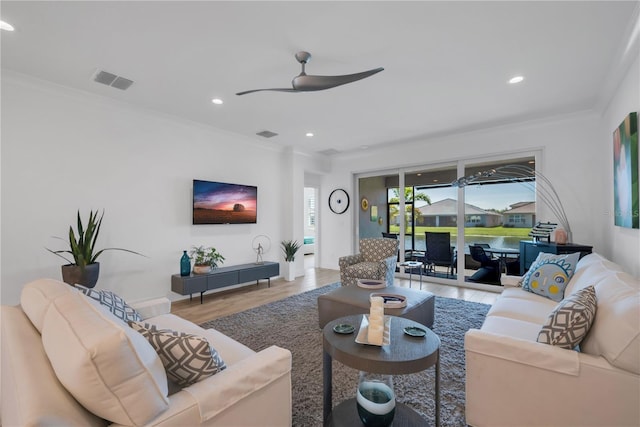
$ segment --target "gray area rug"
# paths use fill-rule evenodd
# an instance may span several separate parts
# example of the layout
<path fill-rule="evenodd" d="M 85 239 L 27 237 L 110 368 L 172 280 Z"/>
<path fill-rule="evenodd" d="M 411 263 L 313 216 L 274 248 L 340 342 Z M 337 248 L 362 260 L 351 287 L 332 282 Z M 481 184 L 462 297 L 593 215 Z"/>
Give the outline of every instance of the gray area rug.
<path fill-rule="evenodd" d="M 292 372 L 293 426 L 322 426 L 322 333 L 318 324 L 317 297 L 339 287 L 339 282 L 330 285 L 216 320 L 208 321 L 201 325 L 205 328 L 213 328 L 258 351 L 273 345 L 289 349 L 293 354 Z M 436 296 L 434 331 L 441 338 L 441 425 L 446 426 L 465 426 L 465 381 L 464 335 L 467 330 L 480 327 L 490 306 L 482 304 Z M 420 413 L 430 424 L 434 426 L 434 367 L 424 372 L 394 377 L 394 387 L 397 399 Z M 344 400 L 354 397 L 357 383 L 358 371 L 347 367 L 338 362 L 333 362 L 333 406 Z"/>

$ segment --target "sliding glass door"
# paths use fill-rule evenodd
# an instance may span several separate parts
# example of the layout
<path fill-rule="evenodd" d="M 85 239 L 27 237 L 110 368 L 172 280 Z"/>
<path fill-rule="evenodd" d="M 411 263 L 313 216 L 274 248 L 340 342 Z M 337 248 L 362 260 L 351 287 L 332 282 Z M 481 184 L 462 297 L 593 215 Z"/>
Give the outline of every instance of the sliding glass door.
<path fill-rule="evenodd" d="M 424 274 L 454 280 L 456 276 L 456 265 L 457 211 L 457 190 L 450 185 L 456 178 L 456 165 L 443 166 L 410 170 L 371 177 L 363 177 L 359 179 L 360 198 L 370 203 L 369 210 L 375 209 L 379 219 L 377 224 L 371 224 L 371 219 L 360 211 L 359 218 L 359 237 L 371 237 L 378 232 L 389 237 L 397 237 L 403 242 L 400 246 L 402 250 L 399 256 L 399 261 L 420 261 L 426 263 Z M 450 257 L 445 255 L 439 259 L 430 259 L 427 255 L 427 233 L 446 233 L 449 243 Z M 384 189 L 385 195 L 384 206 L 376 205 L 380 200 L 379 195 Z M 372 199 L 377 203 L 371 204 Z"/>
<path fill-rule="evenodd" d="M 466 165 L 464 176 L 471 179 L 464 187 L 465 211 L 464 237 L 465 249 L 465 280 L 477 283 L 492 284 L 500 284 L 501 273 L 518 275 L 520 271 L 519 245 L 521 240 L 530 240 L 529 234 L 536 221 L 535 174 L 532 172 L 530 177 L 513 177 L 500 171 L 513 165 L 523 169 L 535 170 L 535 159 L 531 156 L 498 161 L 486 162 Z"/>
<path fill-rule="evenodd" d="M 529 239 L 529 233 L 536 221 L 535 192 L 535 174 L 516 181 L 486 172 L 514 164 L 535 170 L 535 159 L 533 155 L 491 161 L 475 162 L 460 162 L 407 169 L 358 177 L 359 206 L 358 213 L 358 237 L 393 237 L 401 239 L 398 261 L 416 260 L 424 263 L 423 273 L 438 282 L 470 282 L 488 284 L 499 284 L 501 272 L 519 273 L 519 240 Z M 482 258 L 472 246 L 483 247 L 486 258 Z M 496 268 L 489 276 L 483 268 Z"/>

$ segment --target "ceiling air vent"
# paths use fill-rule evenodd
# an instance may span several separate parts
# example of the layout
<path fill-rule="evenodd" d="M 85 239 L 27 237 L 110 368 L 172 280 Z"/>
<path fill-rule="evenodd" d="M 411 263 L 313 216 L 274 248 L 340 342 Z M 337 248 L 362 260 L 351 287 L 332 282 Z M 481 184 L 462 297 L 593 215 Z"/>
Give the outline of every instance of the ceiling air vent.
<path fill-rule="evenodd" d="M 119 89 L 124 90 L 128 89 L 134 82 L 132 80 L 107 72 L 103 70 L 98 70 L 95 74 L 93 78 L 94 81 L 103 84 Z"/>
<path fill-rule="evenodd" d="M 261 136 L 265 138 L 270 138 L 278 135 L 279 134 L 266 130 L 256 133 L 256 135 Z"/>
<path fill-rule="evenodd" d="M 340 153 L 339 152 L 339 151 L 335 149 L 328 149 L 324 150 L 318 152 L 321 154 L 323 154 L 329 156 Z"/>

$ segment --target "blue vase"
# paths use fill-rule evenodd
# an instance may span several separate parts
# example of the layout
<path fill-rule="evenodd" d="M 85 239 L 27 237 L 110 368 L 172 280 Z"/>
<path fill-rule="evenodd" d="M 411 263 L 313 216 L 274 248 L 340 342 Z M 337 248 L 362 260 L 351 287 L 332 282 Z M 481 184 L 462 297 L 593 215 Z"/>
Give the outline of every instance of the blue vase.
<path fill-rule="evenodd" d="M 180 260 L 180 272 L 181 276 L 189 276 L 191 271 L 191 265 L 189 256 L 187 255 L 187 251 L 185 250 Z"/>

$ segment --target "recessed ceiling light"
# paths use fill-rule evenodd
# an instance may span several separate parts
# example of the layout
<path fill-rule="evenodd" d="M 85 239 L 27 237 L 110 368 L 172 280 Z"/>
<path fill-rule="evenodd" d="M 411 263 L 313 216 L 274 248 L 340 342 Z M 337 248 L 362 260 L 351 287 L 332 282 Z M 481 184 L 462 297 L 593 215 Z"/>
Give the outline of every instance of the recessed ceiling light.
<path fill-rule="evenodd" d="M 213 100 L 212 98 L 212 103 L 218 105 L 224 104 L 222 100 L 218 98 L 214 98 Z"/>
<path fill-rule="evenodd" d="M 4 21 L 0 21 L 0 29 L 3 30 L 10 31 L 14 31 L 14 27 L 10 24 Z"/>
<path fill-rule="evenodd" d="M 307 132 L 306 135 L 308 137 L 313 137 L 314 135 L 315 134 L 311 132 Z"/>
<path fill-rule="evenodd" d="M 519 83 L 523 81 L 524 79 L 524 77 L 522 76 L 515 76 L 509 80 L 509 83 L 512 84 Z"/>

